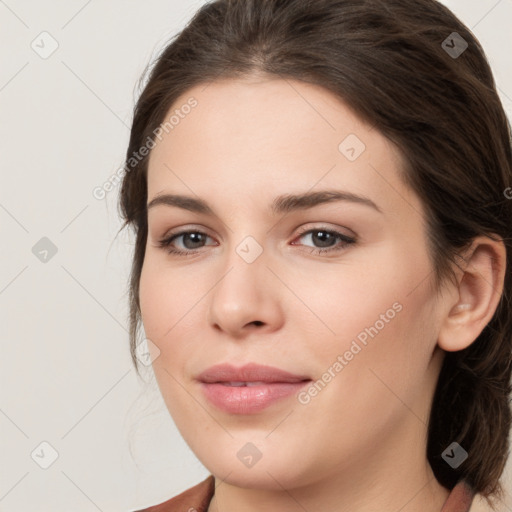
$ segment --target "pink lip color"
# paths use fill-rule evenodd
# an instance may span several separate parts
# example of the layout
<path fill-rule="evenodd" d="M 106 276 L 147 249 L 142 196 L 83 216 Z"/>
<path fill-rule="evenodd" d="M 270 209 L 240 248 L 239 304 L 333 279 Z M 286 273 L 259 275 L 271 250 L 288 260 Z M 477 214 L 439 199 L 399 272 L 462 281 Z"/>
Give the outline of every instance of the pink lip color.
<path fill-rule="evenodd" d="M 230 386 L 219 383 L 202 383 L 202 388 L 205 395 L 214 405 L 228 413 L 235 414 L 249 414 L 259 412 L 267 407 L 276 400 L 290 395 L 296 392 L 309 382 L 304 381 L 299 383 L 270 383 L 252 386 Z"/>
<path fill-rule="evenodd" d="M 249 364 L 237 369 L 233 366 L 224 364 L 212 367 L 201 374 L 198 379 L 201 383 L 201 389 L 208 400 L 219 409 L 232 414 L 249 414 L 259 412 L 278 400 L 294 394 L 311 381 L 307 376 L 294 375 L 288 372 L 273 367 Z M 235 386 L 225 385 L 229 382 L 260 382 L 260 384 L 249 386 Z"/>

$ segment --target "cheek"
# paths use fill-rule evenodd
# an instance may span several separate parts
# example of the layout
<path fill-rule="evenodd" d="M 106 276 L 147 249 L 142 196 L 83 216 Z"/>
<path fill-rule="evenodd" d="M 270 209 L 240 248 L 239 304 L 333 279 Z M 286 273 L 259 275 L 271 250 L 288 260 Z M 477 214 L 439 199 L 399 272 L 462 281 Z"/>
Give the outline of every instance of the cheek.
<path fill-rule="evenodd" d="M 308 389 L 309 397 L 302 395 L 299 407 L 300 417 L 304 420 L 297 424 L 297 436 L 302 428 L 321 433 L 315 445 L 306 450 L 313 461 L 317 452 L 327 454 L 325 464 L 336 464 L 336 454 L 344 453 L 359 457 L 364 450 L 377 450 L 381 440 L 393 435 L 397 425 L 403 422 L 414 423 L 420 418 L 426 418 L 425 404 L 418 400 L 426 383 L 426 369 L 429 359 L 424 348 L 426 334 L 418 323 L 418 304 L 409 298 L 401 297 L 399 301 L 402 308 L 392 309 L 393 313 L 389 312 L 396 295 L 392 293 L 386 296 L 381 296 L 382 302 L 373 297 L 371 306 L 367 303 L 361 308 L 352 307 L 345 323 L 338 319 L 336 338 L 330 338 L 320 352 L 315 348 L 316 367 L 320 369 L 315 378 L 315 383 Z M 381 312 L 385 315 L 388 311 L 388 322 L 378 323 Z"/>
<path fill-rule="evenodd" d="M 171 269 L 162 264 L 158 255 L 150 255 L 145 261 L 141 273 L 139 289 L 139 295 L 142 321 L 146 337 L 158 347 L 159 352 L 157 358 L 153 360 L 153 369 L 160 384 L 163 380 L 166 385 L 161 389 L 165 397 L 167 391 L 171 397 L 180 385 L 170 376 L 174 376 L 181 381 L 184 376 L 188 378 L 188 370 L 190 362 L 197 358 L 197 344 L 193 340 L 198 338 L 198 330 L 204 330 L 204 322 L 200 324 L 200 318 L 206 318 L 206 310 L 207 302 L 200 299 L 205 296 L 205 291 L 194 280 L 193 284 L 188 273 L 175 269 Z"/>
<path fill-rule="evenodd" d="M 287 314 L 295 322 L 301 323 L 303 329 L 310 325 L 311 336 L 321 335 L 324 341 L 319 348 L 328 350 L 349 348 L 350 342 L 359 335 L 362 342 L 364 342 L 366 330 L 377 324 L 378 331 L 389 330 L 389 326 L 400 314 L 397 310 L 402 309 L 400 305 L 404 295 L 403 288 L 400 284 L 404 279 L 403 275 L 399 275 L 383 263 L 378 267 L 362 258 L 357 262 L 351 262 L 341 265 L 333 265 L 331 269 L 324 269 L 313 278 L 296 275 L 294 281 L 294 292 L 303 300 L 297 301 L 293 296 L 288 304 Z"/>
<path fill-rule="evenodd" d="M 152 255 L 150 250 L 142 268 L 139 287 L 139 295 L 142 321 L 148 338 L 153 339 L 160 346 L 165 339 L 172 337 L 173 330 L 179 328 L 181 324 L 187 322 L 187 313 L 196 301 L 194 291 L 196 287 L 191 285 L 179 271 L 169 269 L 162 265 L 157 256 Z"/>
<path fill-rule="evenodd" d="M 167 309 L 165 297 L 162 295 L 163 291 L 163 284 L 162 279 L 157 278 L 158 273 L 151 264 L 150 258 L 146 258 L 141 273 L 139 288 L 139 298 L 142 321 L 146 335 L 150 339 L 160 347 L 159 338 L 164 311 Z"/>
<path fill-rule="evenodd" d="M 178 293 L 181 286 L 186 285 L 179 276 L 179 272 L 170 273 L 169 269 L 161 268 L 155 258 L 148 257 L 145 261 L 142 269 L 139 288 L 139 295 L 142 321 L 146 337 L 158 347 L 158 356 L 153 360 L 152 365 L 156 380 L 165 403 L 173 418 L 177 419 L 180 425 L 185 422 L 187 407 L 190 403 L 190 395 L 182 388 L 183 372 L 187 361 L 193 359 L 194 353 L 193 343 L 187 342 L 186 335 L 192 333 L 193 327 L 190 323 L 194 313 L 191 309 L 197 301 L 196 293 L 191 293 L 190 284 L 188 293 Z"/>
<path fill-rule="evenodd" d="M 417 259 L 388 258 L 389 265 L 384 263 L 385 258 L 379 258 L 379 265 L 362 265 L 358 269 L 352 268 L 332 273 L 329 279 L 324 276 L 308 284 L 301 292 L 308 297 L 307 306 L 318 315 L 307 315 L 315 320 L 316 337 L 310 336 L 317 362 L 317 379 L 321 379 L 320 388 L 326 380 L 337 384 L 326 384 L 321 393 L 326 395 L 326 399 L 339 403 L 342 395 L 349 402 L 358 404 L 355 409 L 366 409 L 365 403 L 371 402 L 377 409 L 384 403 L 397 400 L 395 395 L 412 398 L 424 383 L 422 379 L 427 369 L 436 339 L 436 323 L 432 294 L 428 286 L 428 279 L 423 279 L 429 272 L 428 260 L 419 254 Z M 304 332 L 305 320 L 300 320 L 301 315 L 294 314 Z"/>

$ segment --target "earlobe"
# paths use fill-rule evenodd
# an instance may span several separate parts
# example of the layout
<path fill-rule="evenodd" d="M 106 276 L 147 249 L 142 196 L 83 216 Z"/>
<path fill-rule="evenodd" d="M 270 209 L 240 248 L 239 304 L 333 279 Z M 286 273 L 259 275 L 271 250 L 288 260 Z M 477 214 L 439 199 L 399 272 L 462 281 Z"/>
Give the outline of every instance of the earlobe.
<path fill-rule="evenodd" d="M 442 320 L 437 344 L 445 351 L 457 351 L 465 349 L 473 343 L 491 320 L 499 303 L 502 294 L 506 263 L 506 249 L 502 240 L 496 241 L 484 236 L 473 239 L 473 243 L 465 255 L 463 271 L 458 280 L 458 289 L 455 294 L 455 303 L 453 296 L 445 302 L 445 316 Z"/>

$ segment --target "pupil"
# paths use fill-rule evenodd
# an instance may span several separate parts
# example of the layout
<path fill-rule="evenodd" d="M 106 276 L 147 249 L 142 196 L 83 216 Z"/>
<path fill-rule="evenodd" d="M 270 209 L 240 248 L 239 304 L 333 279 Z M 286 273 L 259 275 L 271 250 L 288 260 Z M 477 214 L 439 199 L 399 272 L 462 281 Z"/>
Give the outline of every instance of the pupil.
<path fill-rule="evenodd" d="M 313 233 L 313 238 L 315 238 L 315 234 L 314 233 L 320 234 L 319 238 L 320 240 L 320 244 L 318 244 L 322 247 L 329 247 L 333 244 L 332 243 L 330 244 L 328 243 L 331 238 L 331 243 L 333 238 L 331 234 L 327 232 L 323 231 L 318 231 Z M 327 242 L 327 243 L 324 242 L 328 241 Z"/>
<path fill-rule="evenodd" d="M 193 246 L 191 247 L 186 243 L 187 239 L 192 240 L 192 246 L 194 243 L 201 243 L 202 234 L 200 233 L 191 233 L 186 235 L 185 235 L 183 239 L 184 245 L 189 249 L 193 249 L 197 247 Z"/>

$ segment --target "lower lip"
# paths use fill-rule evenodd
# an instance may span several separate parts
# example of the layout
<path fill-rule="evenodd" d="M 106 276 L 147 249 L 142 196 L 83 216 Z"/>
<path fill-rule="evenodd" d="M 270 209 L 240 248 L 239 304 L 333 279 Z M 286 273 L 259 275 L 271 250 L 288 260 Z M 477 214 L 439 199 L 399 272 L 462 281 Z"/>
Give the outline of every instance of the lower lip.
<path fill-rule="evenodd" d="M 230 386 L 219 383 L 200 383 L 204 394 L 211 403 L 220 409 L 231 414 L 249 414 L 258 412 L 263 410 L 273 403 L 296 393 L 302 388 L 312 381 L 302 381 L 295 383 L 270 383 L 253 386 Z"/>

